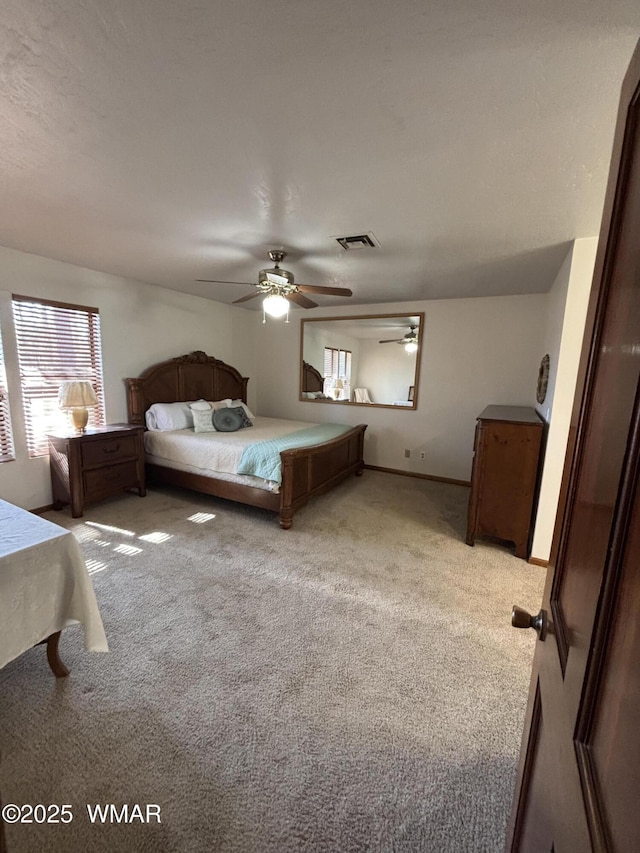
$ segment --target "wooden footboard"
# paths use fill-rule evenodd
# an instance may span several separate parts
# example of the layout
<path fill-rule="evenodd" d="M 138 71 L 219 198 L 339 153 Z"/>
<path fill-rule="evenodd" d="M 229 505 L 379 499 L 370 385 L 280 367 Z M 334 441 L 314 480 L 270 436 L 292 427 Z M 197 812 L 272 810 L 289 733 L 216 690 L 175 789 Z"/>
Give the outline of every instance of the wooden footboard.
<path fill-rule="evenodd" d="M 279 494 L 252 487 L 156 465 L 147 465 L 147 480 L 151 483 L 163 483 L 190 489 L 226 499 L 278 512 L 280 526 L 284 529 L 291 529 L 293 514 L 308 503 L 309 499 L 330 489 L 350 474 L 361 475 L 364 468 L 363 451 L 364 435 L 367 425 L 361 424 L 332 440 L 322 444 L 282 451 L 282 482 Z"/>
<path fill-rule="evenodd" d="M 280 499 L 279 523 L 282 528 L 289 529 L 292 525 L 292 519 L 295 512 L 305 505 L 312 496 L 325 492 L 353 472 L 358 476 L 362 474 L 364 466 L 363 454 L 364 436 L 367 424 L 360 424 L 344 434 L 328 442 L 318 445 L 287 450 L 281 453 L 282 465 L 282 481 Z"/>

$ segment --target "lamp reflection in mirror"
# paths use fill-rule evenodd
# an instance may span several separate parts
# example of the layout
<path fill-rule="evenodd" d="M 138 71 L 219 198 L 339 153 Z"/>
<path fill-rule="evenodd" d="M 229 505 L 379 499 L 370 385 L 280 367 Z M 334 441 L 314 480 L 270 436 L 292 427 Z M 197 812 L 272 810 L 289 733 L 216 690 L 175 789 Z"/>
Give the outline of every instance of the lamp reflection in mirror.
<path fill-rule="evenodd" d="M 58 394 L 58 402 L 59 408 L 69 410 L 75 430 L 80 433 L 85 433 L 88 420 L 88 407 L 95 406 L 98 402 L 92 383 L 88 380 L 72 380 L 63 382 L 60 386 Z"/>
<path fill-rule="evenodd" d="M 283 296 L 276 293 L 272 293 L 265 297 L 263 301 L 263 323 L 266 323 L 266 314 L 275 319 L 281 318 L 286 315 L 285 323 L 289 323 L 289 301 Z"/>

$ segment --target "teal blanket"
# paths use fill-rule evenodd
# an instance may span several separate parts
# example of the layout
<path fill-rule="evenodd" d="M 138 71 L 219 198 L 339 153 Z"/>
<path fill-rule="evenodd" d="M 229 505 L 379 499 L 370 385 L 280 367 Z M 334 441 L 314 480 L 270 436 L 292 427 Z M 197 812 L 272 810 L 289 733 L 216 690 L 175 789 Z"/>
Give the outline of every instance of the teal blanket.
<path fill-rule="evenodd" d="M 348 425 L 338 424 L 321 424 L 294 432 L 278 438 L 260 442 L 247 446 L 244 450 L 237 470 L 237 474 L 246 474 L 281 483 L 281 451 L 306 446 L 323 443 L 349 431 L 352 427 Z"/>

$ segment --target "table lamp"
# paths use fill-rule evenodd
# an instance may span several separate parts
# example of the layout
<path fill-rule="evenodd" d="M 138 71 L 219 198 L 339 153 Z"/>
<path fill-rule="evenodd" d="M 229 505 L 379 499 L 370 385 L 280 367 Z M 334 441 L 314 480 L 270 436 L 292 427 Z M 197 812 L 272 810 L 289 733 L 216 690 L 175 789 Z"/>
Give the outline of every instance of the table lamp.
<path fill-rule="evenodd" d="M 337 401 L 339 399 L 344 388 L 344 383 L 342 379 L 338 377 L 334 384 L 334 397 Z"/>
<path fill-rule="evenodd" d="M 87 380 L 64 381 L 59 388 L 58 397 L 59 408 L 70 410 L 73 424 L 77 432 L 84 433 L 88 422 L 88 411 L 87 407 L 96 405 L 98 400 L 91 382 Z"/>

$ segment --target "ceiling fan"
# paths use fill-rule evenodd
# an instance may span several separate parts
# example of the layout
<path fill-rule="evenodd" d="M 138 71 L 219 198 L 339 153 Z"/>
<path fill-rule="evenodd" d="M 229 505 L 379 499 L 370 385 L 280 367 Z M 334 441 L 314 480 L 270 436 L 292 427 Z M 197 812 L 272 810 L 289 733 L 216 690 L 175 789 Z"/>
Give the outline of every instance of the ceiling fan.
<path fill-rule="evenodd" d="M 416 325 L 410 325 L 410 331 L 405 334 L 401 339 L 388 339 L 379 341 L 380 344 L 391 343 L 397 343 L 402 345 L 405 347 L 405 351 L 410 354 L 416 352 L 418 348 L 418 335 L 416 331 L 417 327 Z"/>
<path fill-rule="evenodd" d="M 288 319 L 289 304 L 293 302 L 306 309 L 317 307 L 317 303 L 307 297 L 304 293 L 313 293 L 348 297 L 352 296 L 352 291 L 347 288 L 330 287 L 299 284 L 295 284 L 294 277 L 290 271 L 281 268 L 280 264 L 286 256 L 286 252 L 282 250 L 271 250 L 268 257 L 275 263 L 273 268 L 259 270 L 257 284 L 211 280 L 196 280 L 200 282 L 231 284 L 244 284 L 256 287 L 256 291 L 233 301 L 233 304 L 242 303 L 261 295 L 265 297 L 263 304 L 264 311 L 273 317 L 280 317 L 286 314 Z"/>

